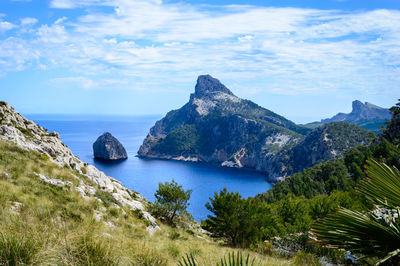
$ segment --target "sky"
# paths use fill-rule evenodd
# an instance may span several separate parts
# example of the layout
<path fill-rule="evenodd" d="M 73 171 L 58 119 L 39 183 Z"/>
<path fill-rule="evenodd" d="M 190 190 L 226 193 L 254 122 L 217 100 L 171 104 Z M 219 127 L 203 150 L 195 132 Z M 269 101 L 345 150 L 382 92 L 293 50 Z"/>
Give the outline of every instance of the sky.
<path fill-rule="evenodd" d="M 299 123 L 315 121 L 332 116 L 339 112 L 350 112 L 352 100 L 367 101 L 383 107 L 393 106 L 400 97 L 400 0 L 269 0 L 70 0 L 0 0 L 0 100 L 8 101 L 18 111 L 25 114 L 119 114 L 128 115 L 163 114 L 186 103 L 199 75 L 209 74 L 217 78 L 241 98 L 249 99 L 264 107 Z"/>

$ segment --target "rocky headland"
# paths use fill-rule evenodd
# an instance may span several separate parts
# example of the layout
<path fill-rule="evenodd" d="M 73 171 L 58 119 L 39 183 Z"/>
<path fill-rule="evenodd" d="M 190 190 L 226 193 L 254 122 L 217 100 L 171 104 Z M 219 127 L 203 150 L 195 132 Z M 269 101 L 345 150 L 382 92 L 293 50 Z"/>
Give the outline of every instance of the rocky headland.
<path fill-rule="evenodd" d="M 246 168 L 265 173 L 268 180 L 272 182 L 277 182 L 292 174 L 322 161 L 340 158 L 346 150 L 361 144 L 366 144 L 375 137 L 372 133 L 359 127 L 343 122 L 331 123 L 324 127 L 312 130 L 298 125 L 283 117 L 248 100 L 242 99 L 236 96 L 218 80 L 208 75 L 203 75 L 198 77 L 194 93 L 190 95 L 189 102 L 179 109 L 171 111 L 154 125 L 145 139 L 138 152 L 138 157 L 204 162 L 226 167 Z"/>

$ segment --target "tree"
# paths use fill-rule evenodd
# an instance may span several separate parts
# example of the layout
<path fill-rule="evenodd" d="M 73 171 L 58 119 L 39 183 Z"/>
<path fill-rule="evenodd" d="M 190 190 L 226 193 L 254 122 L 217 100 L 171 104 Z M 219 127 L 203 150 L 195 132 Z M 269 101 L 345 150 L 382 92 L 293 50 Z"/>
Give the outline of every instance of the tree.
<path fill-rule="evenodd" d="M 186 210 L 189 205 L 189 201 L 192 191 L 193 190 L 185 190 L 174 180 L 171 182 L 159 183 L 159 187 L 155 194 L 156 200 L 154 204 L 154 208 L 153 212 L 159 217 L 166 220 L 170 224 L 174 224 L 174 220 L 176 217 L 178 215 L 186 212 Z"/>
<path fill-rule="evenodd" d="M 214 199 L 210 197 L 210 202 L 206 203 L 206 208 L 214 214 L 212 215 L 208 215 L 206 220 L 202 222 L 202 227 L 211 233 L 212 237 L 225 239 L 230 245 L 237 247 L 246 247 L 253 243 L 261 240 L 263 231 L 263 224 L 267 222 L 264 218 L 265 214 L 268 214 L 267 204 L 257 199 L 243 199 L 238 192 L 227 192 L 226 187 L 218 193 L 214 192 Z"/>
<path fill-rule="evenodd" d="M 376 264 L 380 264 L 386 262 L 397 264 L 400 262 L 400 172 L 394 167 L 390 167 L 383 163 L 379 163 L 375 161 L 368 161 L 367 171 L 368 177 L 361 182 L 357 190 L 375 205 L 375 209 L 368 212 L 360 212 L 342 208 L 337 212 L 329 215 L 324 219 L 319 221 L 313 225 L 312 232 L 324 243 L 329 244 L 334 247 L 341 247 L 363 255 L 361 258 L 377 258 Z"/>
<path fill-rule="evenodd" d="M 392 120 L 386 123 L 387 126 L 385 130 L 383 131 L 382 136 L 393 144 L 398 145 L 400 144 L 400 100 L 399 98 L 399 102 L 394 106 L 390 108 L 390 109 L 392 116 Z"/>

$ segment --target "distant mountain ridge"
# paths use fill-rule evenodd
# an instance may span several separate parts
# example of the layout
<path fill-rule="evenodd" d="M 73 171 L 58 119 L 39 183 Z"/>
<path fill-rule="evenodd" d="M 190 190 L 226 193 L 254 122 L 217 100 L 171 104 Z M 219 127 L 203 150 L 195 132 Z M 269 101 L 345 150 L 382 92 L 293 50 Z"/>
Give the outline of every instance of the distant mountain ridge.
<path fill-rule="evenodd" d="M 332 117 L 333 118 L 322 119 L 321 122 L 314 122 L 303 125 L 308 128 L 313 129 L 326 123 L 336 122 L 341 121 L 351 123 L 359 126 L 363 128 L 371 131 L 377 134 L 380 133 L 380 129 L 385 123 L 391 119 L 391 115 L 389 109 L 383 108 L 368 102 L 363 103 L 358 100 L 352 101 L 352 111 L 349 113 L 339 113 Z"/>
<path fill-rule="evenodd" d="M 248 100 L 238 98 L 225 86 L 218 80 L 208 75 L 203 75 L 198 77 L 194 93 L 190 95 L 189 102 L 179 109 L 171 111 L 151 128 L 138 152 L 139 157 L 168 159 L 211 163 L 222 166 L 251 169 L 265 173 L 270 181 L 275 182 L 295 172 L 303 169 L 321 161 L 339 158 L 345 150 L 360 144 L 367 144 L 374 134 L 355 126 L 341 122 L 332 124 L 328 127 L 312 131 L 285 118 Z M 299 145 L 306 147 L 303 154 Z M 338 134 L 338 127 L 344 134 Z M 298 156 L 300 151 L 302 156 Z"/>
<path fill-rule="evenodd" d="M 339 113 L 331 118 L 321 120 L 322 123 L 327 123 L 341 121 L 349 122 L 353 122 L 361 120 L 370 120 L 374 119 L 381 120 L 391 120 L 391 115 L 389 109 L 386 109 L 367 102 L 363 103 L 360 101 L 356 100 L 352 102 L 352 112 L 348 114 L 343 113 Z"/>

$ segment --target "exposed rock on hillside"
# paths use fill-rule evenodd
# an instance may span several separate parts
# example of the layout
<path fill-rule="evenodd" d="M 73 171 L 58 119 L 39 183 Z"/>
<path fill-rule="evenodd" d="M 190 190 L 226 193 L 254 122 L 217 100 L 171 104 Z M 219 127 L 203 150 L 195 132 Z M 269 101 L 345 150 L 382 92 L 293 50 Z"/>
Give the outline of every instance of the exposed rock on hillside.
<path fill-rule="evenodd" d="M 109 160 L 120 160 L 128 158 L 126 151 L 122 144 L 114 137 L 109 133 L 107 132 L 105 133 L 99 137 L 93 145 L 94 156 L 96 159 Z"/>
<path fill-rule="evenodd" d="M 377 119 L 384 120 L 391 120 L 391 115 L 389 109 L 386 109 L 367 102 L 363 103 L 357 100 L 352 102 L 352 112 L 348 114 L 343 113 L 339 113 L 331 118 L 329 119 L 324 119 L 320 121 L 323 123 L 335 122 L 340 121 L 353 122 L 364 119 L 367 120 Z"/>
<path fill-rule="evenodd" d="M 146 200 L 139 194 L 128 189 L 115 179 L 107 176 L 92 165 L 88 165 L 72 154 L 68 148 L 60 139 L 58 133 L 50 133 L 44 128 L 37 125 L 33 122 L 28 120 L 18 113 L 10 106 L 5 102 L 0 102 L 0 140 L 10 141 L 27 150 L 34 150 L 46 155 L 50 158 L 50 160 L 63 167 L 67 167 L 75 171 L 80 175 L 84 176 L 96 184 L 99 189 L 109 193 L 120 203 L 124 206 L 127 206 L 133 210 L 140 209 L 143 213 L 143 217 L 149 221 L 148 231 L 153 232 L 159 229 L 155 219 L 145 209 Z M 81 185 L 77 189 L 83 197 L 92 196 L 96 188 L 86 184 L 76 176 L 79 180 Z"/>
<path fill-rule="evenodd" d="M 363 128 L 371 131 L 375 133 L 380 133 L 380 129 L 384 124 L 387 121 L 391 120 L 391 115 L 389 109 L 386 109 L 367 102 L 363 104 L 363 103 L 357 100 L 352 102 L 352 112 L 347 114 L 345 113 L 339 113 L 331 118 L 326 119 L 322 119 L 321 122 L 315 122 L 304 125 L 306 127 L 311 128 L 315 128 L 322 125 L 326 123 L 343 121 L 357 125 Z"/>
<path fill-rule="evenodd" d="M 298 161 L 293 158 L 294 148 L 305 144 L 306 136 L 311 130 L 297 125 L 283 117 L 248 100 L 240 99 L 216 79 L 208 75 L 203 75 L 198 78 L 194 94 L 190 94 L 190 101 L 180 109 L 171 111 L 151 128 L 149 133 L 138 152 L 139 157 L 156 158 L 190 161 L 200 161 L 228 167 L 247 168 L 252 169 L 266 173 L 269 180 L 275 182 L 293 172 L 297 167 L 289 164 Z M 322 160 L 328 160 L 332 158 L 331 154 L 337 151 L 337 157 L 341 156 L 344 150 L 358 144 L 364 143 L 366 139 L 362 137 L 359 141 L 351 139 L 340 149 L 336 149 L 334 145 L 348 138 L 353 138 L 352 134 L 331 140 L 332 145 L 321 145 L 314 153 L 315 159 L 308 158 L 312 154 L 304 154 L 304 163 L 299 165 L 306 165 Z M 318 130 L 310 134 L 320 135 L 324 133 Z M 353 130 L 344 130 L 348 133 Z"/>

